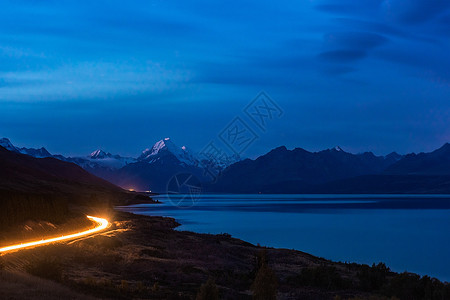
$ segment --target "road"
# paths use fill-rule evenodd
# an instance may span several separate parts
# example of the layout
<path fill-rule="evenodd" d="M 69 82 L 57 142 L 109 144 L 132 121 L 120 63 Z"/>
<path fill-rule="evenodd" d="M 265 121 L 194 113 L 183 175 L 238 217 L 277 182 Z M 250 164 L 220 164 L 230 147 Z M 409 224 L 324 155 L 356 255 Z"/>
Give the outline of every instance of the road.
<path fill-rule="evenodd" d="M 44 239 L 36 241 L 13 245 L 1 248 L 0 249 L 0 254 L 34 247 L 46 245 L 56 242 L 67 241 L 79 238 L 88 236 L 101 231 L 107 228 L 109 224 L 108 220 L 101 218 L 90 216 L 86 217 L 97 224 L 95 228 L 85 231 L 77 233 L 66 235 L 59 237 Z"/>

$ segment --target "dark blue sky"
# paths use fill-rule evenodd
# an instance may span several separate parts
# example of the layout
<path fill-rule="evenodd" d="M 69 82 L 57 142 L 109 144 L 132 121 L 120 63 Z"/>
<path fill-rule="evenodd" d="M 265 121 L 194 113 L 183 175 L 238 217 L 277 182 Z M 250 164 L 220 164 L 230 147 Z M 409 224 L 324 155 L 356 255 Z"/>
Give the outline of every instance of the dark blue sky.
<path fill-rule="evenodd" d="M 51 152 L 75 155 L 101 148 L 110 152 L 134 156 L 163 137 L 171 136 L 175 143 L 199 150 L 217 135 L 236 116 L 246 117 L 242 110 L 261 90 L 265 90 L 284 111 L 284 116 L 269 123 L 266 132 L 256 131 L 260 137 L 243 155 L 253 157 L 279 145 L 317 150 L 339 145 L 345 150 L 356 152 L 371 150 L 377 154 L 429 151 L 450 141 L 450 0 L 364 0 L 254 1 L 18 1 L 1 1 L 0 8 L 0 136 L 8 137 L 18 146 L 46 146 Z"/>

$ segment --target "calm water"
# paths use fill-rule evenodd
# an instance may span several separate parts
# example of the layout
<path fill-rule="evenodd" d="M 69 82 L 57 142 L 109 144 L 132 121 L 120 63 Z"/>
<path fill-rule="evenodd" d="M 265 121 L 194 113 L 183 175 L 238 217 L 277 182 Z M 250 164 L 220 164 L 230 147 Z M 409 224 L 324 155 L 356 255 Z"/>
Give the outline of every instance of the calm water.
<path fill-rule="evenodd" d="M 228 233 L 235 237 L 257 244 L 274 247 L 296 249 L 336 261 L 347 261 L 371 264 L 375 262 L 384 262 L 395 271 L 408 271 L 432 276 L 450 282 L 450 196 L 386 195 L 254 195 L 201 195 L 193 199 L 184 195 L 172 196 L 163 195 L 155 197 L 164 204 L 138 205 L 118 208 L 139 214 L 175 217 L 182 225 L 177 229 L 206 233 Z"/>

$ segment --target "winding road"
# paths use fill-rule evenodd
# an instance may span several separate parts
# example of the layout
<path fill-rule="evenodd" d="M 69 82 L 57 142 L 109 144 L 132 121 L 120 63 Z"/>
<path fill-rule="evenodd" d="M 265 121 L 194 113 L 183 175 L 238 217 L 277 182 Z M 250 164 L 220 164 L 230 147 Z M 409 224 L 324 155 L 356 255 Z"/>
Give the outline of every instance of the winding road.
<path fill-rule="evenodd" d="M 86 217 L 97 224 L 95 228 L 85 231 L 77 233 L 66 235 L 59 237 L 44 239 L 36 241 L 13 245 L 5 247 L 0 248 L 0 254 L 6 253 L 11 251 L 15 251 L 39 246 L 47 245 L 56 242 L 73 240 L 81 237 L 85 237 L 101 231 L 105 229 L 109 226 L 109 221 L 105 219 L 91 216 Z"/>

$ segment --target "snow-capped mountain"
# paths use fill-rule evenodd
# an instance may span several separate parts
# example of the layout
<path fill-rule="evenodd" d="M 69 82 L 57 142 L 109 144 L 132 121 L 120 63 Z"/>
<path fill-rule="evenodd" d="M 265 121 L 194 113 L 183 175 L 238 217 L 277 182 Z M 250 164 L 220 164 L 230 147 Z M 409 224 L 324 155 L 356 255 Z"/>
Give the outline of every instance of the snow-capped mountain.
<path fill-rule="evenodd" d="M 43 147 L 39 149 L 32 148 L 28 148 L 22 147 L 24 148 L 19 148 L 13 145 L 8 138 L 3 138 L 1 139 L 0 140 L 0 146 L 1 146 L 10 151 L 14 152 L 29 155 L 38 158 L 52 157 L 52 154 L 51 154 L 44 148 Z"/>
<path fill-rule="evenodd" d="M 178 146 L 169 138 L 165 138 L 157 142 L 150 148 L 144 150 L 138 158 L 126 157 L 112 154 L 101 149 L 96 150 L 85 156 L 72 157 L 68 157 L 61 155 L 53 155 L 44 148 L 39 149 L 27 148 L 16 148 L 8 139 L 4 138 L 0 140 L 0 146 L 12 151 L 40 158 L 45 157 L 52 157 L 64 161 L 74 163 L 95 175 L 100 177 L 127 189 L 132 188 L 138 190 L 149 190 L 165 192 L 166 186 L 171 177 L 179 173 L 186 173 L 193 174 L 205 182 L 209 182 L 223 170 L 233 163 L 240 160 L 237 156 L 227 156 L 213 157 L 209 158 L 191 151 L 185 146 Z"/>
<path fill-rule="evenodd" d="M 145 149 L 142 153 L 137 160 L 145 162 L 152 163 L 163 158 L 168 155 L 173 155 L 179 162 L 189 166 L 199 166 L 199 160 L 196 155 L 190 152 L 185 146 L 179 147 L 169 138 L 165 138 L 159 141 L 154 144 L 152 148 Z"/>
<path fill-rule="evenodd" d="M 12 144 L 8 138 L 4 138 L 0 139 L 0 146 L 10 151 L 18 152 L 18 149 Z"/>
<path fill-rule="evenodd" d="M 102 150 L 97 150 L 93 152 L 89 155 L 84 157 L 66 157 L 62 155 L 53 155 L 44 148 L 37 149 L 33 148 L 21 148 L 14 146 L 8 138 L 2 138 L 0 141 L 0 145 L 6 149 L 14 152 L 29 155 L 37 158 L 41 158 L 52 157 L 63 161 L 70 162 L 74 163 L 80 166 L 89 171 L 100 168 L 103 169 L 117 169 L 121 168 L 130 163 L 138 161 L 134 158 L 126 157 L 122 157 L 118 155 L 113 155 Z"/>
<path fill-rule="evenodd" d="M 137 160 L 149 163 L 153 163 L 163 158 L 168 155 L 173 155 L 182 165 L 205 168 L 213 168 L 216 170 L 220 171 L 232 164 L 241 160 L 238 155 L 227 155 L 224 153 L 221 155 L 210 157 L 206 155 L 198 154 L 192 151 L 185 146 L 179 147 L 169 138 L 164 138 L 154 144 L 152 148 L 145 149 Z"/>
<path fill-rule="evenodd" d="M 92 171 L 96 169 L 107 169 L 114 170 L 122 168 L 128 164 L 138 161 L 134 158 L 128 157 L 122 157 L 119 155 L 114 155 L 108 152 L 99 149 L 94 151 L 89 155 L 85 157 L 67 157 L 69 158 L 61 157 L 55 157 L 63 160 L 75 163 L 79 165 L 88 171 Z"/>
<path fill-rule="evenodd" d="M 102 159 L 112 157 L 112 155 L 111 153 L 107 153 L 102 150 L 99 149 L 92 152 L 89 156 L 92 159 Z"/>

